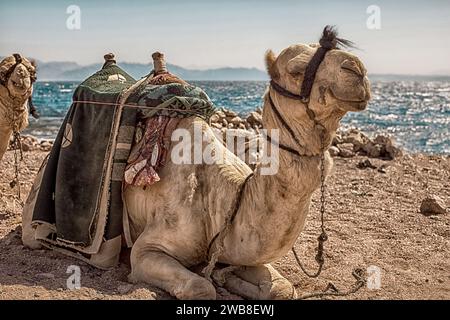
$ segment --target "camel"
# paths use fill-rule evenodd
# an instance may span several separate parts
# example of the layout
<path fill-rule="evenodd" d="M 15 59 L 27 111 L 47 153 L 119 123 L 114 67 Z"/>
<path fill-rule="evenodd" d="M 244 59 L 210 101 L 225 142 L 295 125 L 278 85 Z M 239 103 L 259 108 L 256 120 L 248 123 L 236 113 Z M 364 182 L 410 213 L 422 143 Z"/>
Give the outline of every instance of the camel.
<path fill-rule="evenodd" d="M 223 229 L 241 187 L 242 197 L 235 216 L 224 238 L 218 263 L 239 267 L 227 276 L 224 284 L 227 289 L 244 297 L 255 299 L 288 299 L 297 296 L 291 283 L 277 272 L 270 264 L 285 255 L 293 246 L 304 226 L 309 209 L 312 194 L 320 185 L 320 163 L 321 145 L 329 146 L 343 116 L 350 111 L 361 111 L 365 109 L 370 98 L 370 86 L 365 68 L 356 55 L 333 48 L 327 52 L 316 73 L 309 99 L 309 108 L 315 113 L 315 118 L 325 129 L 324 134 L 308 116 L 304 102 L 281 94 L 271 84 L 264 95 L 263 128 L 279 130 L 279 143 L 289 148 L 279 150 L 279 171 L 274 175 L 261 175 L 261 167 L 257 166 L 250 179 L 245 180 L 252 172 L 247 165 L 224 147 L 217 139 L 208 124 L 199 118 L 186 118 L 178 126 L 193 135 L 195 126 L 201 126 L 204 137 L 203 141 L 198 141 L 205 148 L 212 145 L 215 151 L 224 155 L 224 162 L 209 164 L 174 164 L 169 161 L 159 174 L 162 181 L 146 189 L 131 187 L 125 191 L 124 198 L 127 207 L 134 244 L 131 253 L 131 268 L 130 281 L 147 283 L 160 287 L 179 299 L 216 299 L 216 291 L 214 285 L 202 276 L 190 271 L 189 267 L 205 262 L 210 258 L 208 249 L 215 236 Z M 271 50 L 266 53 L 267 69 L 272 80 L 277 85 L 292 94 L 299 92 L 309 62 L 319 49 L 318 45 L 295 44 L 285 49 L 277 57 Z M 325 151 L 325 174 L 329 173 L 333 161 Z M 194 146 L 188 145 L 187 149 L 194 153 Z M 274 106 L 284 120 L 275 114 Z M 294 149 L 298 154 L 287 150 Z"/>
<path fill-rule="evenodd" d="M 270 49 L 266 54 L 267 70 L 272 81 L 263 97 L 263 127 L 271 132 L 278 132 L 279 150 L 273 138 L 267 137 L 267 148 L 279 152 L 277 159 L 278 171 L 273 174 L 263 174 L 263 164 L 258 164 L 254 170 L 225 147 L 208 124 L 202 118 L 190 117 L 180 120 L 177 130 L 181 130 L 194 138 L 193 144 L 189 139 L 173 142 L 170 148 L 171 157 L 159 172 L 160 181 L 146 188 L 130 186 L 125 189 L 123 199 L 128 215 L 130 233 L 132 238 L 130 283 L 143 282 L 163 289 L 178 299 L 216 299 L 215 282 L 232 292 L 250 299 L 292 299 L 298 295 L 291 283 L 272 267 L 271 263 L 284 256 L 293 246 L 304 226 L 309 210 L 312 195 L 319 187 L 322 173 L 325 177 L 330 172 L 332 160 L 327 150 L 343 116 L 350 111 L 358 112 L 365 109 L 370 99 L 370 86 L 365 67 L 358 57 L 335 46 L 341 40 L 332 36 L 330 41 L 321 41 L 320 45 L 295 44 L 285 49 L 277 56 Z M 192 160 L 199 147 L 221 156 L 211 163 L 173 162 L 180 150 L 185 150 Z M 23 216 L 23 240 L 25 245 L 34 246 L 32 231 L 28 224 L 31 218 Z M 210 261 L 204 271 L 205 277 L 192 270 Z M 196 128 L 201 128 L 202 138 L 195 137 Z M 307 97 L 299 97 L 298 92 L 304 93 L 304 86 L 308 92 Z M 317 67 L 310 67 L 312 59 Z M 216 263 L 219 268 L 212 269 Z"/>
<path fill-rule="evenodd" d="M 15 132 L 19 132 L 28 126 L 28 112 L 27 104 L 30 100 L 33 88 L 33 83 L 36 79 L 36 69 L 34 64 L 25 58 L 22 58 L 19 54 L 15 54 L 4 59 L 0 62 L 0 162 L 7 149 L 11 136 Z"/>

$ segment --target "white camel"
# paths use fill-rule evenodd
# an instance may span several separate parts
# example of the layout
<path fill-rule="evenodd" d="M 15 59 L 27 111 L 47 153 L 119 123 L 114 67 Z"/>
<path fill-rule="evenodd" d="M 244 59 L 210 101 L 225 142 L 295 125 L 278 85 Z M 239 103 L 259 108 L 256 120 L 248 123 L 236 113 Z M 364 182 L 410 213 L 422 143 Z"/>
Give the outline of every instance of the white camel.
<path fill-rule="evenodd" d="M 212 164 L 176 164 L 170 159 L 159 173 L 161 181 L 145 189 L 134 187 L 127 188 L 124 194 L 124 201 L 128 211 L 132 241 L 130 281 L 147 283 L 163 289 L 179 299 L 216 299 L 216 289 L 212 282 L 192 271 L 191 267 L 208 262 L 212 257 L 216 257 L 219 265 L 237 267 L 225 277 L 224 284 L 227 289 L 247 298 L 258 299 L 288 299 L 297 296 L 290 282 L 278 273 L 270 264 L 285 255 L 293 246 L 304 226 L 312 195 L 320 184 L 321 152 L 329 146 L 341 119 L 347 112 L 364 110 L 370 98 L 370 89 L 366 70 L 360 60 L 353 54 L 337 49 L 327 50 L 314 76 L 309 98 L 301 100 L 296 98 L 302 87 L 309 63 L 320 49 L 317 45 L 298 44 L 289 47 L 281 52 L 277 58 L 271 50 L 266 55 L 267 68 L 272 81 L 264 96 L 263 123 L 264 129 L 279 129 L 279 154 L 278 173 L 271 175 L 263 175 L 261 164 L 253 171 L 222 144 L 206 122 L 196 117 L 184 118 L 177 129 L 185 129 L 194 137 L 194 128 L 200 125 L 204 138 L 192 144 L 186 141 L 171 145 L 170 154 L 175 147 L 190 151 L 192 159 L 198 142 L 216 154 L 224 155 Z M 33 246 L 30 228 L 25 225 L 23 240 Z M 324 157 L 325 174 L 329 173 L 332 162 L 326 151 Z M 230 214 L 236 209 L 234 219 L 230 220 Z M 24 221 L 29 221 L 30 217 L 24 217 Z"/>

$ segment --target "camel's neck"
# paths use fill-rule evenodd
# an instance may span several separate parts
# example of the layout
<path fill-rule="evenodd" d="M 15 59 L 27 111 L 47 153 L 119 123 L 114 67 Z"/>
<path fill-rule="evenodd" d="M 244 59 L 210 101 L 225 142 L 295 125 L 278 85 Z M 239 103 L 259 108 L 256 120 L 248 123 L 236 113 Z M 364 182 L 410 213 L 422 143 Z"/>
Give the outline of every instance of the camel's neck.
<path fill-rule="evenodd" d="M 27 102 L 31 92 L 23 96 L 15 97 L 11 96 L 7 88 L 0 84 L 0 125 L 4 127 L 5 126 L 9 126 L 12 130 L 14 126 L 16 130 L 21 130 L 24 126 L 26 121 L 27 115 Z"/>
<path fill-rule="evenodd" d="M 314 130 L 313 125 L 307 117 L 302 120 L 295 120 L 292 115 L 297 116 L 305 110 L 293 110 L 290 114 L 285 111 L 290 107 L 276 105 L 281 114 L 286 116 L 287 122 L 302 143 L 302 147 L 298 146 L 287 129 L 281 125 L 267 99 L 266 98 L 263 115 L 264 128 L 271 129 L 279 129 L 279 139 L 281 144 L 288 146 L 303 154 L 313 154 L 317 156 L 304 156 L 300 157 L 288 151 L 279 149 L 279 160 L 278 171 L 272 175 L 263 175 L 259 166 L 255 171 L 255 175 L 248 182 L 245 188 L 240 210 L 238 211 L 235 221 L 234 236 L 241 240 L 234 243 L 242 243 L 242 248 L 236 248 L 233 253 L 241 259 L 246 255 L 249 263 L 267 263 L 283 256 L 292 246 L 303 228 L 308 211 L 312 194 L 320 185 L 320 148 L 321 142 L 318 134 Z M 331 167 L 331 160 L 326 152 L 325 157 L 325 176 Z M 328 129 L 324 141 L 327 146 L 332 138 L 333 131 Z M 302 108 L 297 104 L 291 108 Z M 273 103 L 277 104 L 276 98 Z"/>
<path fill-rule="evenodd" d="M 0 85 L 0 103 L 4 109 L 12 110 L 17 113 L 23 112 L 26 108 L 26 104 L 30 95 L 31 95 L 31 92 L 28 93 L 22 96 L 13 96 L 11 95 L 6 87 L 2 85 Z"/>

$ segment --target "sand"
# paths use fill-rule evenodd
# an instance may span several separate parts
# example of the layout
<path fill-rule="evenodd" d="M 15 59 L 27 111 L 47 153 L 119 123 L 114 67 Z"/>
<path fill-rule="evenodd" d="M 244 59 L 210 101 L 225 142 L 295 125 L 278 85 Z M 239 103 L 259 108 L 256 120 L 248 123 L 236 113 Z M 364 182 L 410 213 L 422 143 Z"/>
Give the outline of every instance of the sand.
<path fill-rule="evenodd" d="M 335 158 L 334 171 L 328 180 L 326 227 L 329 233 L 329 240 L 326 244 L 326 261 L 324 271 L 318 279 L 311 279 L 305 276 L 297 266 L 291 252 L 275 263 L 275 267 L 294 284 L 300 295 L 324 289 L 330 281 L 340 290 L 345 290 L 355 281 L 350 272 L 357 267 L 365 269 L 373 265 L 380 269 L 380 287 L 364 288 L 357 293 L 340 299 L 450 299 L 450 214 L 447 208 L 447 214 L 424 216 L 419 211 L 421 201 L 427 194 L 438 195 L 449 207 L 450 195 L 450 156 L 407 155 L 408 154 L 391 161 L 369 159 L 376 167 L 385 166 L 384 173 L 374 169 L 358 169 L 357 164 L 368 157 L 356 156 L 352 158 Z M 0 164 L 0 299 L 172 299 L 167 293 L 145 284 L 133 285 L 126 282 L 129 268 L 125 258 L 116 269 L 108 271 L 99 270 L 73 258 L 48 250 L 29 250 L 21 244 L 21 207 L 15 199 L 18 190 L 10 188 L 9 183 L 13 177 L 13 153 L 9 150 Z M 319 232 L 318 197 L 316 192 L 304 232 L 299 236 L 295 247 L 309 268 L 313 268 L 316 244 L 315 240 Z M 21 165 L 21 179 L 22 197 L 25 201 L 35 175 L 46 152 L 40 151 L 24 152 L 24 161 Z M 65 273 L 70 265 L 81 266 L 81 289 L 69 290 L 66 283 L 71 274 Z M 225 290 L 218 288 L 218 299 L 240 299 Z"/>

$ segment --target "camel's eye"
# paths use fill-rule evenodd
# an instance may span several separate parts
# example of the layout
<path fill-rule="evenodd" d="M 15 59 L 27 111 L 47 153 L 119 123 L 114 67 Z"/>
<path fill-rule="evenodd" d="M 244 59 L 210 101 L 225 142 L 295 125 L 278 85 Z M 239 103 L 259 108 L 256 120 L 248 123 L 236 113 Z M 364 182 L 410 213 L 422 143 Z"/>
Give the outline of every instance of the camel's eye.
<path fill-rule="evenodd" d="M 362 72 L 358 65 L 357 66 L 356 62 L 349 60 L 344 60 L 341 65 L 341 67 L 342 69 L 353 73 L 359 76 L 363 76 Z"/>

